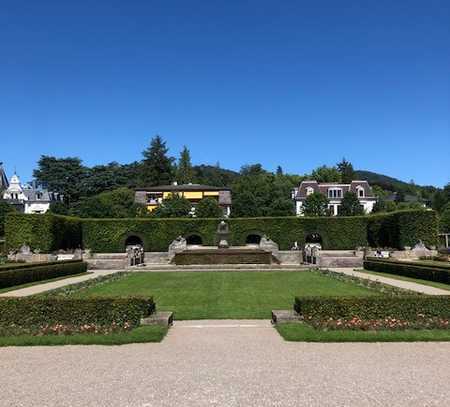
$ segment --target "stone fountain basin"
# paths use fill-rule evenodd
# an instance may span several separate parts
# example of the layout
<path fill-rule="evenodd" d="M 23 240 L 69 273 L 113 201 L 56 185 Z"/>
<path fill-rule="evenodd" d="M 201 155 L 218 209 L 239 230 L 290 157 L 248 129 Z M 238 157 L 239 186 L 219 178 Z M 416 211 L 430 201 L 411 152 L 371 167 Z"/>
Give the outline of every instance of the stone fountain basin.
<path fill-rule="evenodd" d="M 208 248 L 196 247 L 189 247 L 188 249 L 181 252 L 176 253 L 172 261 L 176 265 L 197 265 L 232 264 L 271 264 L 276 263 L 276 259 L 273 257 L 271 252 L 262 249 L 249 247 L 232 247 L 225 249 L 216 248 L 212 247 Z"/>

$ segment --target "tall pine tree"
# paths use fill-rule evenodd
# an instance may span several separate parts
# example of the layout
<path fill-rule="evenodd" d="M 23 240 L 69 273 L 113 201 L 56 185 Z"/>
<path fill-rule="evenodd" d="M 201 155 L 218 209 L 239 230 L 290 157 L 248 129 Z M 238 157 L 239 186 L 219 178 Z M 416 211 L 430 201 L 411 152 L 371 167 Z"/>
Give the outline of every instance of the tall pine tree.
<path fill-rule="evenodd" d="M 194 174 L 191 162 L 190 152 L 188 148 L 184 146 L 182 151 L 181 151 L 179 160 L 177 168 L 177 181 L 181 184 L 186 184 L 194 181 L 193 180 Z"/>
<path fill-rule="evenodd" d="M 354 180 L 355 175 L 353 167 L 351 163 L 344 158 L 343 158 L 341 162 L 337 164 L 337 168 L 339 172 L 341 175 L 341 182 L 346 183 L 346 184 L 351 183 L 352 180 Z"/>
<path fill-rule="evenodd" d="M 166 146 L 166 142 L 158 135 L 152 138 L 150 145 L 143 153 L 144 159 L 142 163 L 141 184 L 146 186 L 167 185 L 172 182 L 174 173 L 173 163 L 174 159 L 168 156 L 168 149 Z"/>

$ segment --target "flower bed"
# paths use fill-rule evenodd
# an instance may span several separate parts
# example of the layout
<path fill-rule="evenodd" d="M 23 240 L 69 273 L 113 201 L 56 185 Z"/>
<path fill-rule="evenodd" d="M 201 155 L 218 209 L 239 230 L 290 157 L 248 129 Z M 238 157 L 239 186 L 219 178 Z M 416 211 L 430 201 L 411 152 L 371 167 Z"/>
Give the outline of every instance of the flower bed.
<path fill-rule="evenodd" d="M 0 299 L 0 336 L 27 334 L 38 335 L 55 334 L 90 333 L 101 333 L 105 334 L 120 331 L 125 331 L 137 327 L 140 323 L 141 318 L 147 317 L 155 311 L 155 305 L 152 298 L 135 297 L 121 298 L 87 298 L 81 299 L 61 297 L 5 297 Z"/>
<path fill-rule="evenodd" d="M 296 297 L 294 307 L 304 321 L 316 328 L 329 330 L 342 329 L 367 330 L 394 329 L 448 329 L 450 318 L 450 296 L 425 296 L 372 297 Z"/>

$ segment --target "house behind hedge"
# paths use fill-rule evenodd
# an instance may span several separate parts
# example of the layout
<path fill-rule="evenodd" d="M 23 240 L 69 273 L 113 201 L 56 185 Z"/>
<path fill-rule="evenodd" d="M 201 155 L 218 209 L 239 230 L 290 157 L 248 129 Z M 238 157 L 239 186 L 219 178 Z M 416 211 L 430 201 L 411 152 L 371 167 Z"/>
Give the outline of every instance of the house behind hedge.
<path fill-rule="evenodd" d="M 219 205 L 222 209 L 225 217 L 229 216 L 231 212 L 231 190 L 228 188 L 188 183 L 190 184 L 179 184 L 175 183 L 171 185 L 154 186 L 152 187 L 140 188 L 135 191 L 135 202 L 146 206 L 148 211 L 151 212 L 155 210 L 162 202 L 164 200 L 175 194 L 185 198 L 191 203 L 194 211 L 197 203 L 204 198 L 211 198 L 216 199 Z"/>
<path fill-rule="evenodd" d="M 356 195 L 363 209 L 366 214 L 371 213 L 374 205 L 377 199 L 374 194 L 368 182 L 364 180 L 353 181 L 349 184 L 333 183 L 319 183 L 314 180 L 307 180 L 301 182 L 299 186 L 293 190 L 292 197 L 295 202 L 295 208 L 297 216 L 303 216 L 302 208 L 304 202 L 308 196 L 314 193 L 320 193 L 324 195 L 329 199 L 329 203 L 328 207 L 332 215 L 338 215 L 340 206 L 345 193 L 352 192 Z"/>

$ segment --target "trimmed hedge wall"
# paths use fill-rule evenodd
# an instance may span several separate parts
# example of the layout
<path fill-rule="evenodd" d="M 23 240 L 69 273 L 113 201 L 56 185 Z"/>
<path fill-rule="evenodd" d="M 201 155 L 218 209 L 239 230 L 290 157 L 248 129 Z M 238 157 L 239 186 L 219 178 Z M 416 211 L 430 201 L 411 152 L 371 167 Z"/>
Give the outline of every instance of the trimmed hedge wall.
<path fill-rule="evenodd" d="M 402 249 L 406 246 L 413 247 L 420 240 L 427 246 L 436 246 L 438 242 L 438 218 L 435 212 L 430 210 L 405 210 L 385 214 L 373 215 L 368 217 L 368 242 L 370 247 L 385 247 Z"/>
<path fill-rule="evenodd" d="M 431 264 L 420 264 L 412 262 L 389 260 L 386 259 L 380 260 L 373 258 L 369 258 L 364 261 L 364 268 L 368 270 L 415 278 L 425 280 L 438 282 L 446 284 L 450 284 L 450 267 L 445 265 L 440 266 Z"/>
<path fill-rule="evenodd" d="M 33 249 L 38 249 L 42 252 L 46 253 L 61 249 L 77 248 L 82 246 L 81 224 L 80 219 L 76 218 L 50 214 L 30 214 L 12 213 L 7 215 L 5 227 L 5 237 L 7 249 L 18 249 L 24 244 L 28 245 Z"/>
<path fill-rule="evenodd" d="M 125 219 L 82 219 L 53 215 L 35 215 L 13 214 L 7 216 L 6 227 L 6 240 L 8 249 L 18 249 L 24 242 L 47 253 L 61 248 L 74 248 L 81 245 L 95 252 L 124 252 L 126 239 L 131 236 L 137 236 L 142 240 L 146 251 L 167 251 L 169 244 L 179 236 L 200 235 L 204 245 L 214 245 L 218 219 L 200 219 L 194 218 L 172 219 L 133 218 Z M 316 232 L 321 236 L 324 249 L 344 250 L 364 246 L 402 248 L 406 245 L 414 245 L 420 240 L 429 245 L 435 245 L 437 241 L 437 217 L 434 211 L 413 210 L 370 216 L 342 217 L 321 217 L 317 218 L 297 217 L 233 218 L 228 220 L 230 228 L 230 240 L 232 245 L 244 245 L 249 234 L 267 235 L 279 245 L 281 250 L 289 250 L 296 240 L 300 246 L 304 244 L 307 236 Z"/>
<path fill-rule="evenodd" d="M 87 263 L 77 260 L 68 261 L 44 263 L 8 264 L 0 266 L 0 288 L 5 288 L 28 283 L 75 274 L 79 274 L 87 271 Z"/>
<path fill-rule="evenodd" d="M 155 311 L 155 304 L 152 298 L 135 297 L 121 298 L 90 298 L 32 297 L 2 297 L 0 301 L 0 332 L 4 334 L 35 333 L 54 333 L 67 333 L 67 327 L 72 331 L 83 330 L 96 332 L 104 327 L 108 330 L 114 327 L 121 329 L 130 329 L 139 325 L 141 318 L 146 317 Z M 50 331 L 44 331 L 50 327 Z"/>
<path fill-rule="evenodd" d="M 351 297 L 295 297 L 294 310 L 301 315 L 305 321 L 317 327 L 335 328 L 335 329 L 352 327 L 357 328 L 388 328 L 431 327 L 449 328 L 448 322 L 450 318 L 450 296 L 391 296 Z M 369 322 L 368 326 L 363 324 Z M 346 325 L 350 321 L 351 323 Z"/>
<path fill-rule="evenodd" d="M 96 252 L 124 252 L 126 238 L 131 235 L 140 237 L 143 242 L 146 251 L 167 251 L 169 245 L 176 237 L 197 234 L 202 237 L 203 245 L 216 245 L 215 236 L 219 220 L 213 219 L 82 219 L 82 225 L 84 246 Z M 291 248 L 296 240 L 300 246 L 304 244 L 306 236 L 313 233 L 319 233 L 323 240 L 323 248 L 328 249 L 353 249 L 358 246 L 367 245 L 366 217 L 307 218 L 299 217 L 280 217 L 278 218 L 236 218 L 227 220 L 230 227 L 230 240 L 232 245 L 245 245 L 246 239 L 249 234 L 265 234 L 279 244 L 281 250 L 287 250 Z"/>

